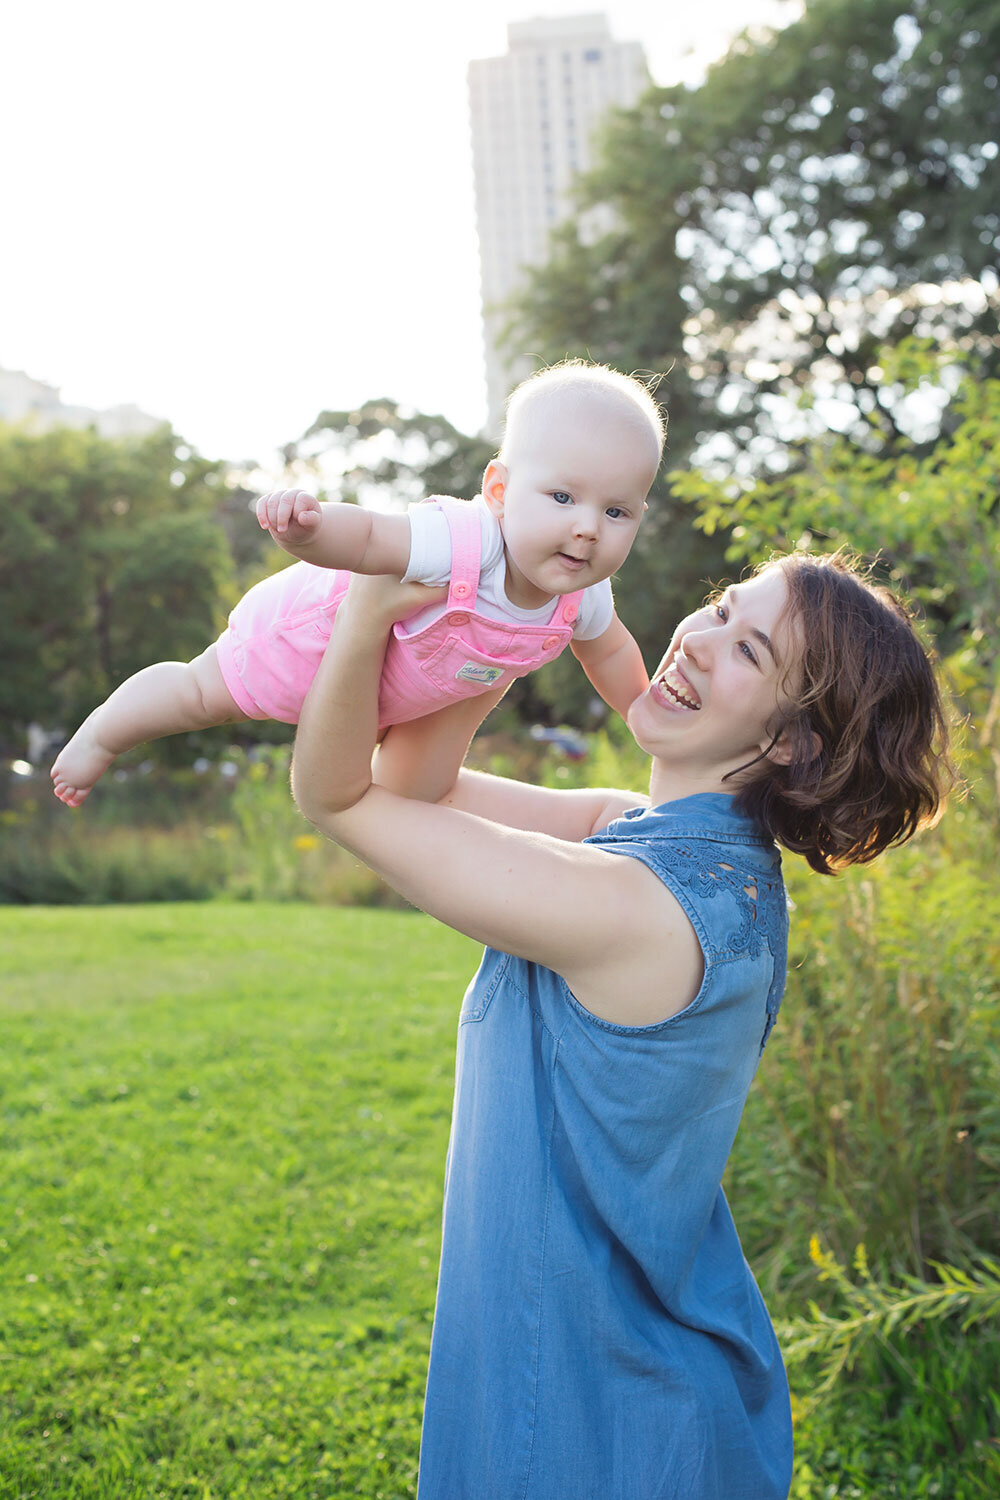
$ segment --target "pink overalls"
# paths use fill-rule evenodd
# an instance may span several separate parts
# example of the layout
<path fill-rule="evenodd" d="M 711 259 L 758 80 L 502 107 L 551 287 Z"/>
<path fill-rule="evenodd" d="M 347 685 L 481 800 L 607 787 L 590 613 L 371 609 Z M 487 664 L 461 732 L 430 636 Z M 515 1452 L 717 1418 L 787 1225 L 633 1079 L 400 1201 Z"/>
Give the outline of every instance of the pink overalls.
<path fill-rule="evenodd" d="M 379 697 L 380 728 L 421 717 L 444 705 L 500 687 L 558 656 L 570 641 L 583 590 L 556 598 L 550 619 L 544 624 L 494 620 L 475 611 L 480 572 L 481 534 L 477 513 L 470 503 L 445 497 L 434 498 L 450 524 L 452 551 L 450 589 L 443 614 L 411 633 L 405 620 L 395 624 L 386 654 Z M 336 613 L 352 575 L 299 562 L 253 586 L 234 608 L 216 647 L 225 683 L 238 707 L 250 718 L 297 723 L 301 706 L 328 642 Z"/>

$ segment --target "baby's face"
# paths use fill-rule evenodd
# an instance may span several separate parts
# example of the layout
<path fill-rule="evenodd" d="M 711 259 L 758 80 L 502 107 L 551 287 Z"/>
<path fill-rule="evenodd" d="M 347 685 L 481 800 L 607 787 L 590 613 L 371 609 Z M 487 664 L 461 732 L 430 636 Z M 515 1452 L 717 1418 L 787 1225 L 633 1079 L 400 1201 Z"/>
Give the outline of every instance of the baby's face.
<path fill-rule="evenodd" d="M 546 406 L 545 413 L 529 419 L 510 442 L 508 466 L 490 465 L 483 488 L 487 503 L 502 525 L 507 563 L 507 595 L 511 602 L 523 608 L 540 607 L 547 599 L 595 584 L 613 575 L 623 563 L 636 536 L 658 460 L 651 435 L 642 425 L 592 400 Z"/>

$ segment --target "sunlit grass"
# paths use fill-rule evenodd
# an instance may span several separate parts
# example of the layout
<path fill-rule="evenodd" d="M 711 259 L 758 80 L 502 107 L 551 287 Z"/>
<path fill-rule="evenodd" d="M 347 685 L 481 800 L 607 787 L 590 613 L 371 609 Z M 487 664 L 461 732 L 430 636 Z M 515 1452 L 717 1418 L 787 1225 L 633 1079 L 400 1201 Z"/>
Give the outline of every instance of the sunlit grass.
<path fill-rule="evenodd" d="M 415 1493 L 420 1411 L 432 1312 L 459 997 L 478 957 L 474 945 L 413 912 L 221 901 L 180 905 L 0 909 L 2 968 L 0 1310 L 0 1500 L 116 1500 L 120 1497 L 400 1499 Z M 749 1258 L 777 1321 L 802 1320 L 813 1297 L 844 1318 L 808 1254 L 812 1235 L 847 1260 L 864 1240 L 883 1283 L 934 1270 L 916 1252 L 963 1261 L 965 1245 L 994 1256 L 997 1116 L 996 903 L 988 863 L 952 869 L 931 843 L 835 885 L 796 879 L 792 980 L 734 1151 L 726 1185 Z M 964 1333 L 958 1320 L 915 1328 L 868 1351 L 815 1408 L 808 1399 L 823 1366 L 793 1364 L 798 1453 L 793 1500 L 930 1496 L 982 1500 L 996 1493 L 998 1417 L 980 1394 L 1000 1382 L 1000 1336 L 989 1322 Z"/>
<path fill-rule="evenodd" d="M 18 1497 L 411 1495 L 415 1488 L 419 1419 L 438 1255 L 441 1184 L 450 1109 L 458 1000 L 477 957 L 474 945 L 415 914 L 213 904 L 135 908 L 3 911 L 0 920 L 6 974 L 0 1088 L 3 1188 L 0 1494 Z"/>

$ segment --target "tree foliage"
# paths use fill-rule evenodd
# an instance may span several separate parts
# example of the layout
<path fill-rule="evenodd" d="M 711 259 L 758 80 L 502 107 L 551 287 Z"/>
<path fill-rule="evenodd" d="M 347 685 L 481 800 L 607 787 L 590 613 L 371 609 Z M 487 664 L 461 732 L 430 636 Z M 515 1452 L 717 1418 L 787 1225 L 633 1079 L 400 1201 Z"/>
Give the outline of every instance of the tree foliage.
<path fill-rule="evenodd" d="M 166 426 L 140 441 L 109 441 L 92 430 L 59 428 L 43 433 L 0 426 L 0 585 L 5 605 L 0 617 L 2 751 L 9 756 L 23 754 L 28 723 L 73 726 L 123 678 L 150 660 L 192 657 L 213 638 L 229 573 L 229 552 L 213 513 L 221 492 L 221 466 L 193 455 Z"/>
<path fill-rule="evenodd" d="M 806 387 L 829 403 L 821 419 L 884 447 L 904 432 L 920 437 L 897 392 L 874 377 L 878 349 L 916 333 L 959 348 L 981 374 L 997 367 L 997 265 L 1000 240 L 994 165 L 1000 140 L 1000 0 L 811 0 L 801 20 L 761 42 L 742 38 L 699 88 L 653 89 L 633 111 L 617 114 L 606 133 L 600 164 L 582 185 L 579 216 L 556 231 L 549 263 L 530 275 L 526 294 L 514 309 L 514 337 L 551 357 L 583 352 L 625 367 L 666 371 L 675 461 L 723 430 L 731 436 L 710 451 L 730 461 L 739 453 L 754 467 L 782 461 L 792 401 Z"/>
<path fill-rule="evenodd" d="M 979 382 L 967 374 L 956 386 L 953 430 L 925 452 L 903 442 L 888 454 L 867 452 L 840 434 L 801 443 L 794 466 L 784 474 L 743 484 L 722 481 L 694 472 L 673 475 L 677 492 L 698 508 L 696 525 L 710 533 L 725 527 L 730 539 L 726 555 L 731 562 L 757 562 L 771 553 L 800 546 L 825 551 L 846 546 L 878 562 L 890 581 L 921 603 L 943 651 L 968 653 L 981 683 L 993 682 L 1000 650 L 996 637 L 1000 602 L 1000 379 Z M 906 380 L 911 389 L 940 383 L 939 362 L 926 353 L 921 360 L 906 347 L 900 353 L 924 372 Z"/>
<path fill-rule="evenodd" d="M 377 398 L 352 411 L 322 412 L 301 438 L 285 447 L 284 458 L 289 467 L 320 468 L 322 458 L 336 457 L 338 499 L 354 503 L 375 492 L 398 506 L 436 494 L 470 497 L 481 487 L 483 472 L 496 451 L 486 439 L 462 433 L 443 417 L 415 411 L 386 398 Z"/>

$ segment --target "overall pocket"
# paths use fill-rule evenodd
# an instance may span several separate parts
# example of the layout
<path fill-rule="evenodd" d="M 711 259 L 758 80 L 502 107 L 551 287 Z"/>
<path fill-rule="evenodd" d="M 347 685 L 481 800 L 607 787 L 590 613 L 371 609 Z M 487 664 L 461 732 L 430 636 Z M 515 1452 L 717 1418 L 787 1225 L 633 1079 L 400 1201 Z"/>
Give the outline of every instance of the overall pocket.
<path fill-rule="evenodd" d="M 449 633 L 434 650 L 419 662 L 420 671 L 434 686 L 439 693 L 463 697 L 479 692 L 485 692 L 502 685 L 531 668 L 527 663 L 519 670 L 508 658 L 498 657 L 469 642 L 456 633 Z"/>

